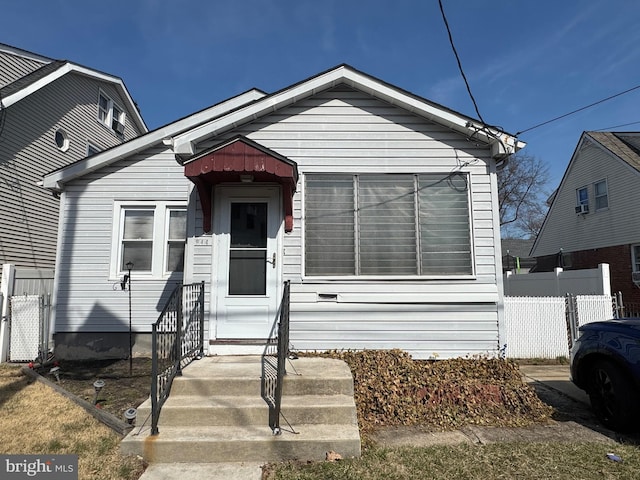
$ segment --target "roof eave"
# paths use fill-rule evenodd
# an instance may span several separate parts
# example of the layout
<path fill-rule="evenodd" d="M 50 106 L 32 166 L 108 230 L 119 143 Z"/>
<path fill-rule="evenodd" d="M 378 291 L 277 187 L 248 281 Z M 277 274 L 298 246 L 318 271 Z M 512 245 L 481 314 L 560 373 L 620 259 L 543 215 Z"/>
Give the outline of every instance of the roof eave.
<path fill-rule="evenodd" d="M 145 133 L 148 132 L 148 128 L 129 93 L 124 83 L 120 78 L 78 65 L 71 62 L 67 62 L 59 68 L 47 75 L 22 89 L 2 99 L 3 107 L 7 108 L 65 75 L 73 72 L 114 84 L 119 90 L 130 106 L 129 110 L 133 113 L 133 119 L 140 130 Z"/>
<path fill-rule="evenodd" d="M 211 136 L 221 133 L 244 123 L 260 117 L 303 99 L 342 83 L 357 89 L 465 135 L 491 146 L 494 159 L 501 159 L 521 149 L 526 145 L 513 136 L 494 128 L 484 126 L 468 117 L 435 105 L 367 75 L 343 65 L 294 86 L 266 97 L 231 114 L 204 124 L 175 138 L 174 149 L 177 155 L 190 156 L 196 153 L 198 143 Z"/>

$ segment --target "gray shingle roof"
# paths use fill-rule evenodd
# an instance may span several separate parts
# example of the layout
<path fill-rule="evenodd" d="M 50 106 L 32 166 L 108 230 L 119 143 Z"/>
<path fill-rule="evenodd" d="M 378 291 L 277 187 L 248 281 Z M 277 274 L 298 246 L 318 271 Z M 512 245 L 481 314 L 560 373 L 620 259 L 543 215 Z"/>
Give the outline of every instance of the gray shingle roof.
<path fill-rule="evenodd" d="M 0 94 L 2 97 L 6 97 L 15 93 L 25 88 L 50 74 L 67 63 L 66 61 L 56 60 L 20 78 L 0 89 Z"/>
<path fill-rule="evenodd" d="M 611 132 L 586 132 L 591 138 L 599 143 L 621 159 L 640 172 L 640 155 L 637 149 L 630 144 L 624 141 L 621 137 L 622 135 Z"/>

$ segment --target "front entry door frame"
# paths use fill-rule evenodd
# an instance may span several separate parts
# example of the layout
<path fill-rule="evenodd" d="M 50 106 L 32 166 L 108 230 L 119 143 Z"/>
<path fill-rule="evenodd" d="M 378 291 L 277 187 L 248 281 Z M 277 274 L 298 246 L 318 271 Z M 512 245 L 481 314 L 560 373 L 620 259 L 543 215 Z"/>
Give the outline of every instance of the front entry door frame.
<path fill-rule="evenodd" d="M 283 221 L 279 186 L 251 185 L 218 186 L 214 192 L 214 246 L 212 272 L 212 281 L 210 338 L 218 342 L 259 342 L 268 338 L 277 316 L 282 290 L 281 258 L 282 230 Z M 266 279 L 265 294 L 234 294 L 229 292 L 231 232 L 231 214 L 232 204 L 267 204 L 267 223 L 265 273 Z M 257 256 L 263 248 L 257 248 Z"/>

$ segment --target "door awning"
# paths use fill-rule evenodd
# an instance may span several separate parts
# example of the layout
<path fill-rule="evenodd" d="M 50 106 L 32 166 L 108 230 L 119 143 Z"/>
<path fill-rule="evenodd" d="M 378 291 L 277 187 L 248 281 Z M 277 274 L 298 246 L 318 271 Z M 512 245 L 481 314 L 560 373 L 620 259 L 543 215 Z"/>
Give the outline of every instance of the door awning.
<path fill-rule="evenodd" d="M 203 211 L 203 228 L 205 232 L 211 232 L 212 191 L 214 186 L 221 183 L 232 183 L 236 182 L 249 183 L 279 183 L 282 187 L 282 194 L 285 223 L 285 231 L 290 232 L 293 228 L 293 196 L 295 192 L 298 179 L 298 173 L 296 163 L 277 153 L 243 136 L 238 136 L 208 151 L 184 162 L 184 174 L 197 188 Z"/>

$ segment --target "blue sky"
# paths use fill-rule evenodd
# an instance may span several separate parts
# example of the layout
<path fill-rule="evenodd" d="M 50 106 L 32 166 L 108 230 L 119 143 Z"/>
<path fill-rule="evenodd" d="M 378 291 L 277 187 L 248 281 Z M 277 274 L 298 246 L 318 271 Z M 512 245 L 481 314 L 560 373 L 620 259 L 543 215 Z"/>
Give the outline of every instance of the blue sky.
<path fill-rule="evenodd" d="M 436 0 L 195 0 L 189 1 L 125 0 L 96 1 L 78 0 L 30 0 L 3 5 L 0 42 L 58 59 L 66 59 L 122 77 L 151 130 L 254 87 L 270 93 L 343 63 L 477 119 L 456 64 Z M 514 133 L 640 84 L 640 3 L 635 0 L 442 0 L 461 61 L 484 120 Z M 518 137 L 529 144 L 524 152 L 542 159 L 551 169 L 551 190 L 557 186 L 582 132 L 637 122 L 616 130 L 625 131 L 640 130 L 640 89 Z"/>

